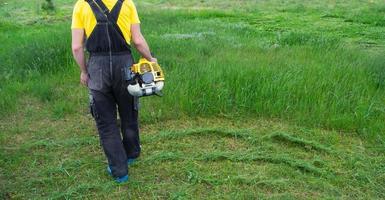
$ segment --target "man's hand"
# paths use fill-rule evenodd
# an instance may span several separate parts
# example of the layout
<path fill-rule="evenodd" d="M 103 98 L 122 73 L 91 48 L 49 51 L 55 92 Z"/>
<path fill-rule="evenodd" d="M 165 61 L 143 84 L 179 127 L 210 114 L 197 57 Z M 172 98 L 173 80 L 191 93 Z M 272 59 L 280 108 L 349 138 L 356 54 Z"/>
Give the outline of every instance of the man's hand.
<path fill-rule="evenodd" d="M 89 76 L 88 75 L 86 72 L 81 72 L 80 79 L 81 84 L 87 87 L 88 85 Z"/>
<path fill-rule="evenodd" d="M 151 62 L 158 63 L 157 59 L 153 57 L 152 57 L 150 61 Z"/>

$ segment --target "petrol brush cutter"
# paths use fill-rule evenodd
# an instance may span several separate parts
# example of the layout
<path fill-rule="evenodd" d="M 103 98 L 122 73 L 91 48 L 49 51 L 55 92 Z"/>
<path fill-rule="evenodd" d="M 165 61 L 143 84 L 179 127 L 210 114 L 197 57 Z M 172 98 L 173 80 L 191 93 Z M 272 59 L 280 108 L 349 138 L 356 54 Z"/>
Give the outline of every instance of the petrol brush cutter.
<path fill-rule="evenodd" d="M 139 63 L 135 64 L 130 68 L 128 76 L 129 76 L 129 84 L 127 87 L 128 92 L 133 96 L 139 97 L 155 95 L 162 96 L 161 90 L 163 89 L 164 85 L 164 74 L 159 64 L 154 62 L 151 62 L 143 58 L 139 60 Z"/>

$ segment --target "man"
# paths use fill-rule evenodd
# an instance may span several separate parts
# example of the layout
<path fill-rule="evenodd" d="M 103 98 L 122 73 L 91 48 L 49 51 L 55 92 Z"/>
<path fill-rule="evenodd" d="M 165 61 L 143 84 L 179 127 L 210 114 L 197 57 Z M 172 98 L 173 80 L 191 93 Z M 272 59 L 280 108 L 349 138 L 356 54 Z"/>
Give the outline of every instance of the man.
<path fill-rule="evenodd" d="M 124 182 L 128 180 L 128 164 L 138 157 L 140 153 L 138 122 L 138 98 L 131 96 L 126 89 L 127 85 L 128 76 L 126 76 L 128 68 L 133 64 L 133 59 L 131 54 L 130 45 L 132 42 L 143 58 L 156 63 L 157 59 L 152 57 L 146 41 L 142 35 L 140 29 L 140 23 L 136 8 L 132 0 L 78 0 L 74 7 L 72 23 L 72 49 L 74 57 L 81 70 L 80 79 L 81 84 L 89 88 L 90 96 L 90 110 L 96 122 L 102 146 L 108 161 L 107 171 L 112 175 L 116 182 Z M 85 40 L 85 48 L 91 54 L 86 66 L 86 61 L 84 53 L 83 46 Z M 117 124 L 117 107 L 121 122 L 120 131 Z"/>

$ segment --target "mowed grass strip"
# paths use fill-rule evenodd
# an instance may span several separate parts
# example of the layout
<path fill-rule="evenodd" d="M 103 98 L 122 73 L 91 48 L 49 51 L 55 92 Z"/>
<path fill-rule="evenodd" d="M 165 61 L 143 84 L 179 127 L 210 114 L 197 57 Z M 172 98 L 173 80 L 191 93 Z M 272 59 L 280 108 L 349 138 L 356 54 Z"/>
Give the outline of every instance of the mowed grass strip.
<path fill-rule="evenodd" d="M 240 123 L 227 119 L 202 119 L 169 121 L 141 126 L 143 155 L 130 169 L 131 180 L 128 184 L 116 185 L 106 173 L 106 163 L 92 119 L 89 115 L 77 114 L 68 116 L 62 120 L 46 119 L 49 113 L 44 113 L 40 115 L 27 116 L 22 120 L 10 120 L 0 126 L 8 125 L 6 131 L 11 134 L 2 136 L 1 150 L 3 158 L 1 163 L 6 183 L 2 188 L 2 195 L 17 198 L 92 198 L 101 199 L 110 197 L 119 198 L 169 199 L 175 196 L 188 199 L 199 198 L 207 198 L 211 199 L 228 198 L 288 196 L 295 198 L 306 199 L 309 195 L 320 198 L 380 198 L 383 193 L 383 177 L 378 175 L 383 169 L 383 157 L 373 149 L 369 148 L 371 144 L 357 137 L 342 136 L 337 132 L 318 130 L 303 130 L 299 127 L 269 121 L 255 120 Z M 322 151 L 307 150 L 268 139 L 272 134 L 279 132 L 295 133 L 295 137 L 304 140 L 309 140 L 309 131 L 322 138 L 323 143 L 339 152 L 338 154 L 329 154 Z M 237 134 L 232 135 L 219 133 L 207 134 L 206 130 L 217 130 L 214 126 L 221 126 L 225 132 L 245 133 L 243 127 L 248 126 L 252 140 L 246 140 Z M 164 133 L 168 126 L 173 137 Z M 73 124 L 73 120 L 81 122 L 77 125 Z M 335 143 L 336 138 L 344 142 Z M 184 134 L 190 132 L 195 134 Z"/>

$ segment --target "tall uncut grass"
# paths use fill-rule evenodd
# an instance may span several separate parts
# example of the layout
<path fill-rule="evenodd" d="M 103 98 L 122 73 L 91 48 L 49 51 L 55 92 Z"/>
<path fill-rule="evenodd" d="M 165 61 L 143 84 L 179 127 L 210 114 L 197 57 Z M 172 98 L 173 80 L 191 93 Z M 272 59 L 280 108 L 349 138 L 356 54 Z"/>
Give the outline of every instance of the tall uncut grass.
<path fill-rule="evenodd" d="M 2 83 L 0 86 L 0 115 L 4 116 L 10 112 L 14 111 L 17 105 L 29 95 L 35 96 L 44 101 L 49 99 L 53 99 L 55 85 L 54 84 L 59 79 L 63 79 L 64 75 L 73 72 L 73 60 L 71 56 L 70 45 L 69 31 L 67 26 L 60 25 L 38 26 L 31 30 L 27 27 L 18 28 L 14 25 L 5 24 L 1 29 L 1 37 L 6 38 L 2 44 L 4 48 L 0 52 L 0 79 Z M 49 77 L 48 81 L 44 81 L 44 77 Z"/>
<path fill-rule="evenodd" d="M 177 118 L 183 116 L 221 116 L 241 118 L 260 117 L 281 118 L 304 125 L 363 133 L 369 135 L 383 135 L 385 115 L 383 103 L 385 98 L 384 91 L 385 60 L 381 54 L 361 49 L 347 42 L 346 38 L 332 32 L 295 29 L 271 31 L 271 23 L 255 23 L 254 19 L 258 19 L 259 13 L 245 22 L 244 16 L 238 16 L 230 12 L 208 11 L 170 11 L 152 15 L 142 12 L 143 31 L 166 74 L 166 86 L 164 90 L 165 95 L 161 98 L 142 98 L 142 119 L 148 121 Z M 70 51 L 70 32 L 68 23 L 61 23 L 58 25 L 38 26 L 32 31 L 25 32 L 25 28 L 13 30 L 20 31 L 17 35 L 6 31 L 1 34 L 9 38 L 5 45 L 9 51 L 3 51 L 0 56 L 3 61 L 1 77 L 5 84 L 1 85 L 0 106 L 2 115 L 12 111 L 15 103 L 14 99 L 21 98 L 26 94 L 44 96 L 40 99 L 50 99 L 49 92 L 39 90 L 52 90 L 59 86 L 69 94 L 73 85 L 78 83 L 78 72 Z M 54 86 L 48 83 L 47 87 L 31 87 L 31 80 L 39 80 L 39 76 L 50 77 L 43 80 L 61 80 L 62 85 Z M 16 40 L 22 40 L 20 45 L 13 45 Z M 86 97 L 80 105 L 86 106 Z M 84 96 L 88 91 L 82 90 Z"/>
<path fill-rule="evenodd" d="M 314 32 L 289 31 L 274 33 L 256 30 L 254 26 L 241 22 L 233 22 L 232 18 L 225 26 L 220 19 L 224 16 L 205 12 L 195 12 L 196 19 L 190 19 L 188 27 L 182 23 L 173 23 L 173 16 L 163 18 L 162 22 L 155 19 L 148 19 L 149 27 L 155 23 L 171 24 L 170 29 L 150 30 L 151 41 L 163 62 L 166 72 L 167 84 L 164 99 L 151 99 L 146 107 L 154 112 L 144 112 L 143 115 L 165 116 L 172 117 L 185 114 L 192 116 L 201 115 L 208 116 L 217 115 L 244 118 L 258 116 L 284 118 L 301 124 L 363 133 L 382 134 L 384 116 L 384 103 L 383 87 L 385 60 L 380 51 L 376 53 L 351 46 L 337 35 L 313 31 Z M 196 20 L 207 17 L 206 21 Z"/>

